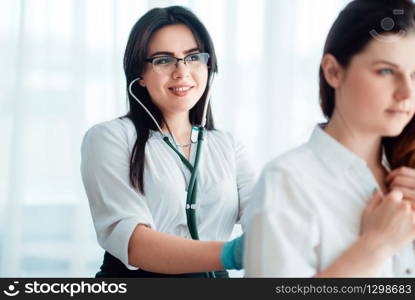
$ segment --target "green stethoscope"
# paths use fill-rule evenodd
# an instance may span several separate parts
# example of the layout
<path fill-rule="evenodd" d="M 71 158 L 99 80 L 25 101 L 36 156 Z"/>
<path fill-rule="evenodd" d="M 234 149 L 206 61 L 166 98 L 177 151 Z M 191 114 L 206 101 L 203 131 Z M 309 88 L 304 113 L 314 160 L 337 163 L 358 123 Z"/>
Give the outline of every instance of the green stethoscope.
<path fill-rule="evenodd" d="M 188 168 L 191 173 L 191 175 L 188 186 L 186 204 L 185 210 L 186 208 L 187 225 L 192 239 L 199 240 L 199 237 L 196 219 L 196 210 L 197 188 L 197 180 L 200 155 L 204 138 L 207 110 L 211 94 L 214 75 L 213 71 L 209 78 L 208 91 L 203 111 L 202 120 L 200 126 L 193 127 L 192 132 L 196 130 L 198 134 L 197 139 L 197 146 L 194 165 L 191 164 L 173 145 L 170 141 L 168 136 L 164 133 L 156 120 L 149 110 L 145 106 L 134 94 L 132 91 L 132 84 L 141 79 L 141 77 L 134 79 L 129 85 L 128 89 L 131 96 L 136 100 L 152 119 L 156 125 L 158 130 L 161 134 L 165 143 L 177 154 L 184 165 Z M 215 278 L 214 272 L 207 272 L 207 278 Z"/>

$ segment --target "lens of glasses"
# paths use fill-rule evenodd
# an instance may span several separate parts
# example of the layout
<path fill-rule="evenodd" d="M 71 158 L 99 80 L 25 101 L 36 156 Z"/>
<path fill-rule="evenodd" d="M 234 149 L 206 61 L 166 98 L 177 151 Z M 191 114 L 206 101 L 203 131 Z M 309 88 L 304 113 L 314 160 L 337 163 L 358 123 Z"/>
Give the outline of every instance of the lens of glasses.
<path fill-rule="evenodd" d="M 154 58 L 152 62 L 154 67 L 158 67 L 163 68 L 170 65 L 175 65 L 177 60 L 176 59 L 176 58 L 168 56 L 164 56 L 166 57 L 160 57 Z"/>
<path fill-rule="evenodd" d="M 186 62 L 186 63 L 198 65 L 196 64 L 206 64 L 208 63 L 209 55 L 208 53 L 197 53 L 195 54 L 191 54 L 185 57 L 184 59 Z"/>

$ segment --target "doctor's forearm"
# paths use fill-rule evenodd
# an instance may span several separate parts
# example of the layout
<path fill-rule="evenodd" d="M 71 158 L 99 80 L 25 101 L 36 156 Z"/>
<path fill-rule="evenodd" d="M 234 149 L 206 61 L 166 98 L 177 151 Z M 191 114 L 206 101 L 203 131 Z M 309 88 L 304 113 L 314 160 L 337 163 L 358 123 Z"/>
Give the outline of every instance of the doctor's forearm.
<path fill-rule="evenodd" d="M 212 271 L 223 270 L 223 266 L 220 259 L 224 242 L 208 241 L 196 241 L 174 236 L 153 230 L 143 225 L 138 225 L 131 236 L 128 249 L 129 264 L 151 272 L 170 274 L 190 273 Z"/>

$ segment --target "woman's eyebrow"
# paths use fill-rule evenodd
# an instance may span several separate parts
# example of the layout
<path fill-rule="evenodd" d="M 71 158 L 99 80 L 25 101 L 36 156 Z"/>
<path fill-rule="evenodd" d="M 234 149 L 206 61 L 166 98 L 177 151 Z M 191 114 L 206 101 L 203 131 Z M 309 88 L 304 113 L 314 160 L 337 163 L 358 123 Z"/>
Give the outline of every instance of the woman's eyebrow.
<path fill-rule="evenodd" d="M 386 64 L 392 66 L 396 68 L 400 68 L 399 67 L 397 64 L 384 60 L 378 60 L 380 61 L 376 61 L 372 63 L 373 65 L 380 64 Z"/>
<path fill-rule="evenodd" d="M 198 47 L 194 48 L 192 48 L 188 50 L 187 50 L 183 53 L 188 54 L 192 52 L 199 51 L 200 51 Z"/>
<path fill-rule="evenodd" d="M 174 54 L 173 52 L 165 51 L 157 51 L 155 52 L 151 55 L 149 56 L 151 57 L 164 55 L 165 56 L 174 56 Z M 186 54 L 197 51 L 199 51 L 199 49 L 197 46 L 196 48 L 192 48 L 184 51 L 183 53 Z"/>
<path fill-rule="evenodd" d="M 173 53 L 172 52 L 164 51 L 158 51 L 156 52 L 155 52 L 151 55 L 149 56 L 151 57 L 164 55 L 162 56 L 173 56 Z"/>

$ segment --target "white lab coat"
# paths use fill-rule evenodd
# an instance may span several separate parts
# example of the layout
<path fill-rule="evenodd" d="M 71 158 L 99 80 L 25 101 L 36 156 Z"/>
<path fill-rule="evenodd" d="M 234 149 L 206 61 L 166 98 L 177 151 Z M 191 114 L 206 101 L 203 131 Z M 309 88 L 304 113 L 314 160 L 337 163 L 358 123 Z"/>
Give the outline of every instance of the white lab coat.
<path fill-rule="evenodd" d="M 187 184 L 190 178 L 190 173 L 180 160 L 177 154 L 165 144 L 160 133 L 152 130 L 145 149 L 144 196 L 131 186 L 129 180 L 129 163 L 132 149 L 136 139 L 136 131 L 132 122 L 126 118 L 101 123 L 89 129 L 83 140 L 81 170 L 83 181 L 88 198 L 98 241 L 102 248 L 122 261 L 130 270 L 138 269 L 128 264 L 128 243 L 131 235 L 137 224 L 145 224 L 156 230 L 181 237 L 190 238 L 187 226 L 185 210 Z M 220 131 L 206 131 L 199 168 L 197 207 L 197 224 L 201 240 L 228 240 L 235 224 L 239 221 L 244 227 L 248 198 L 255 180 L 255 173 L 247 157 L 244 147 L 233 139 L 231 135 Z M 192 144 L 190 162 L 194 162 L 196 146 Z"/>
<path fill-rule="evenodd" d="M 247 277 L 310 277 L 326 268 L 358 239 L 362 212 L 375 189 L 379 187 L 374 177 L 364 161 L 327 134 L 324 130 L 317 126 L 308 142 L 269 163 L 264 170 L 253 192 L 252 206 L 254 211 L 248 227 L 245 250 L 245 268 Z M 413 277 L 415 268 L 415 257 L 414 242 L 406 246 L 379 268 L 377 276 L 398 277 Z"/>

